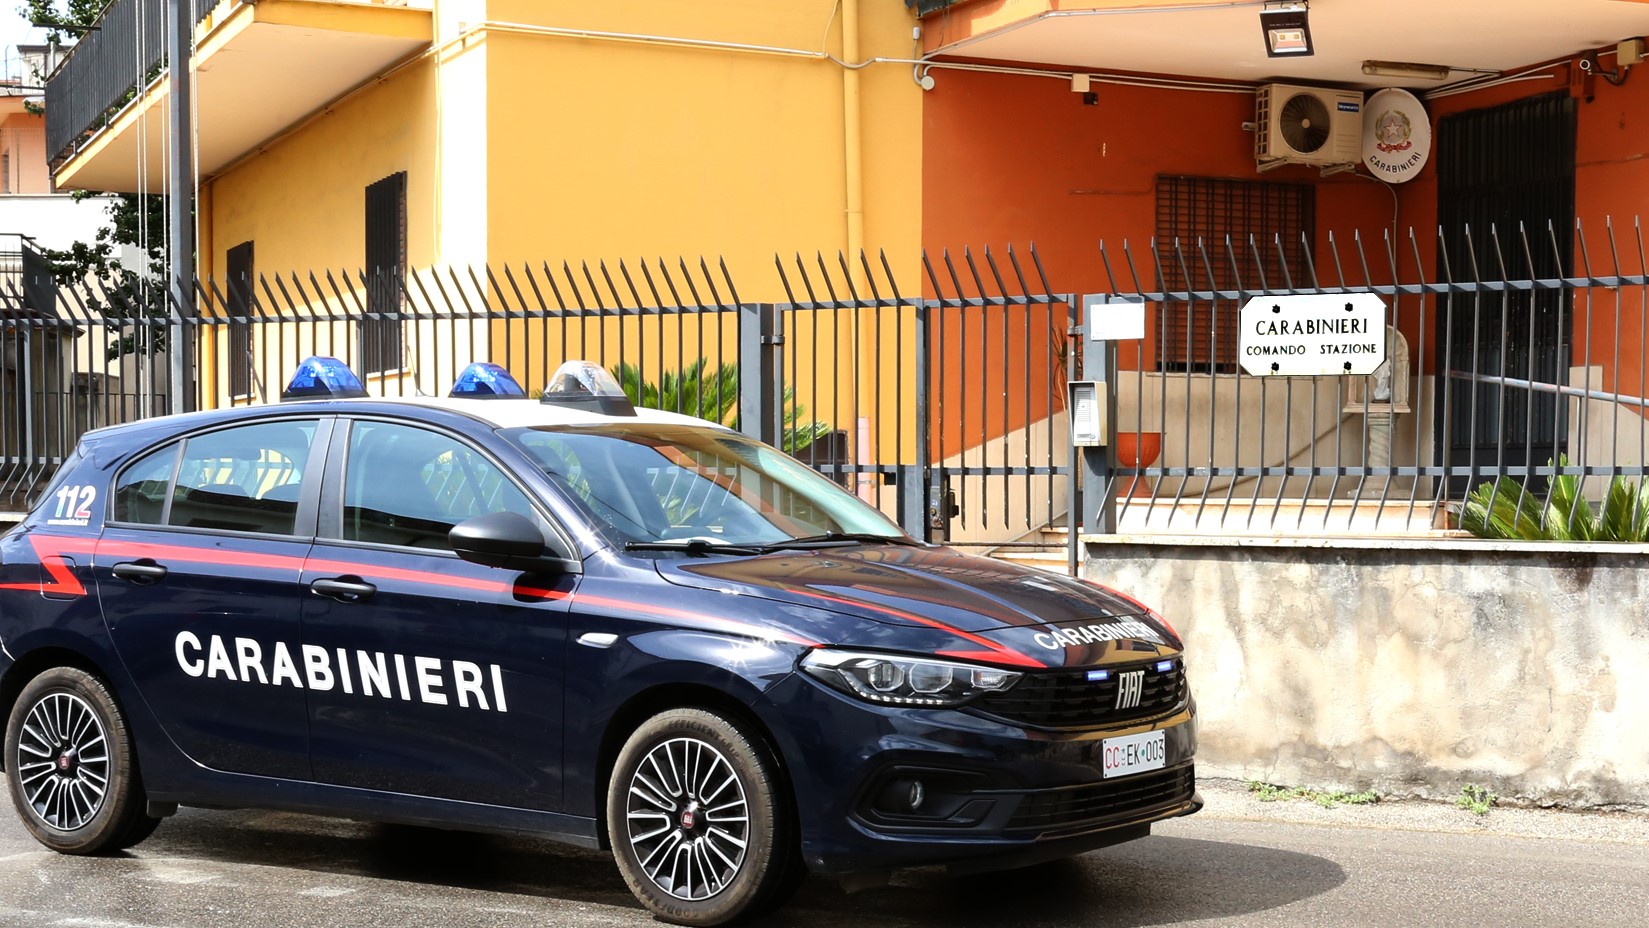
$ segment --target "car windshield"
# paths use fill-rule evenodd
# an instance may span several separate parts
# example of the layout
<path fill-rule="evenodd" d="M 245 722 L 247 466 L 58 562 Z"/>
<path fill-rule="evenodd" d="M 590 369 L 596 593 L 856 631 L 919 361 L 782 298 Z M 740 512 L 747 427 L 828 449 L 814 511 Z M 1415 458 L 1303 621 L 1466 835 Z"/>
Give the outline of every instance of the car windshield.
<path fill-rule="evenodd" d="M 704 547 L 724 545 L 767 546 L 800 540 L 910 543 L 898 528 L 879 512 L 788 455 L 734 433 L 688 425 L 650 426 L 607 425 L 588 427 L 548 427 L 505 430 L 504 435 L 530 455 L 544 472 L 586 509 L 593 522 L 604 526 L 630 547 Z"/>

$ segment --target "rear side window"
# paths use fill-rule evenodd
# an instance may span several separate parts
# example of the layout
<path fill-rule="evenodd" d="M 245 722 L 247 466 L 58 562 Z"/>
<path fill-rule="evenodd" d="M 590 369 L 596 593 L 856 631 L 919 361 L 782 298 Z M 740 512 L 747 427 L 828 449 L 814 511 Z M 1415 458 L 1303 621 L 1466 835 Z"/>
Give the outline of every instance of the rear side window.
<path fill-rule="evenodd" d="M 174 443 L 150 453 L 128 467 L 116 482 L 113 521 L 142 524 L 162 524 L 165 516 L 165 505 L 175 469 L 179 443 Z"/>
<path fill-rule="evenodd" d="M 166 521 L 168 525 L 288 535 L 294 532 L 302 483 L 316 429 L 315 420 L 253 423 L 191 437 L 184 443 Z"/>
<path fill-rule="evenodd" d="M 342 537 L 346 540 L 443 550 L 450 550 L 447 533 L 458 523 L 475 516 L 502 511 L 514 511 L 532 518 L 536 516 L 524 492 L 499 468 L 477 450 L 452 437 L 426 429 L 387 422 L 359 421 L 351 429 L 343 489 L 344 501 Z"/>

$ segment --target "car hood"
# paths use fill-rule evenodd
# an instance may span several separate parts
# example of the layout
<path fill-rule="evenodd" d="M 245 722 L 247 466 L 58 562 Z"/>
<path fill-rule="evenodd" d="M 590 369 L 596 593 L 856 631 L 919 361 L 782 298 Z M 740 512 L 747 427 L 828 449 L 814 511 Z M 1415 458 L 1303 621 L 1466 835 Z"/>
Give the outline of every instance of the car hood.
<path fill-rule="evenodd" d="M 924 651 L 1018 666 L 1080 666 L 1178 653 L 1180 643 L 1168 627 L 1138 602 L 1095 584 L 945 548 L 866 544 L 821 550 L 777 552 L 755 557 L 671 557 L 654 562 L 662 578 L 675 585 L 763 599 L 837 613 L 844 618 L 827 644 Z"/>

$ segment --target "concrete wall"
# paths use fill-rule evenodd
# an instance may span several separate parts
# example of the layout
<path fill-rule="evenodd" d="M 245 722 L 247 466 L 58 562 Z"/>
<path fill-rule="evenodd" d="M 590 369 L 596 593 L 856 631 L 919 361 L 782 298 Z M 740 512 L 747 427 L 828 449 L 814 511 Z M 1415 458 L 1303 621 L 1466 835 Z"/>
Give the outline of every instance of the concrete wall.
<path fill-rule="evenodd" d="M 1532 543 L 1385 541 L 1376 550 L 1347 541 L 1118 538 L 1116 542 L 1088 545 L 1083 574 L 1156 605 L 1184 636 L 1202 723 L 1199 770 L 1209 775 L 1437 798 L 1454 797 L 1465 783 L 1485 784 L 1502 797 L 1544 805 L 1644 808 L 1649 802 L 1649 625 L 1640 607 L 1649 591 L 1645 546 L 1590 547 Z"/>

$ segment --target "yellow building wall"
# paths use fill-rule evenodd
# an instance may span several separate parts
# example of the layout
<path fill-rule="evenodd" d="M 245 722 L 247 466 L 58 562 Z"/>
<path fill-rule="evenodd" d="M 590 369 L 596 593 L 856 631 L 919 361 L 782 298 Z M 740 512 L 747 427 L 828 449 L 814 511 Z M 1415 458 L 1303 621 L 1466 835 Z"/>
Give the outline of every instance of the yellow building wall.
<path fill-rule="evenodd" d="M 407 171 L 407 246 L 410 267 L 427 267 L 440 259 L 439 204 L 442 200 L 438 139 L 440 115 L 437 66 L 428 58 L 312 117 L 310 121 L 202 185 L 200 201 L 200 271 L 223 291 L 228 249 L 246 241 L 254 242 L 255 273 L 271 280 L 277 275 L 287 283 L 287 295 L 275 289 L 273 302 L 259 289 L 260 310 L 267 314 L 291 315 L 286 296 L 301 304 L 299 290 L 316 298 L 308 276 L 313 271 L 327 296 L 315 308 L 339 308 L 324 273 L 357 280 L 365 259 L 365 186 L 399 171 Z M 351 342 L 347 326 L 258 326 L 253 339 L 258 372 L 272 398 L 298 361 L 309 353 L 346 354 Z M 203 347 L 227 363 L 226 346 L 210 328 L 203 337 Z M 358 311 L 348 292 L 341 306 Z M 208 380 L 207 390 L 220 394 L 215 380 Z M 201 377 L 214 378 L 218 371 L 202 370 Z M 293 273 L 301 277 L 301 287 L 292 283 Z"/>
<path fill-rule="evenodd" d="M 879 271 L 878 252 L 885 251 L 904 292 L 919 294 L 922 97 L 909 64 L 874 64 L 858 70 L 857 152 L 850 148 L 847 68 L 827 58 L 675 45 L 663 40 L 682 39 L 844 54 L 843 5 L 829 0 L 708 0 L 689 4 L 662 0 L 489 0 L 483 25 L 488 59 L 488 249 L 495 266 L 571 262 L 587 303 L 596 301 L 578 265 L 587 258 L 605 304 L 615 303 L 593 261 L 606 260 L 624 304 L 634 302 L 614 263 L 623 258 L 645 300 L 652 298 L 639 266 L 664 259 L 681 288 L 678 258 L 687 258 L 702 301 L 712 300 L 697 259 L 707 257 L 722 300 L 731 300 L 717 263 L 724 260 L 742 301 L 787 301 L 773 258 L 781 255 L 792 270 L 799 251 L 819 284 L 816 255 L 824 253 L 845 298 L 836 254 L 850 247 L 847 162 L 857 157 L 863 176 L 861 245 Z M 897 418 L 891 397 L 902 373 L 906 397 L 915 386 L 892 352 L 891 310 L 879 334 L 867 313 L 833 313 L 816 341 L 814 317 L 795 317 L 786 350 L 787 379 L 807 413 L 849 433 L 862 459 L 892 459 Z M 653 381 L 702 355 L 713 365 L 738 361 L 731 313 L 709 320 L 631 322 L 622 333 L 628 349 L 646 343 L 643 378 Z M 511 362 L 534 387 L 562 355 L 602 350 L 616 358 L 619 324 L 608 321 L 604 338 L 575 326 L 564 349 L 557 325 L 546 332 L 520 323 L 509 332 Z M 857 57 L 910 58 L 915 52 L 914 16 L 900 3 L 859 2 Z M 584 38 L 550 33 L 543 27 L 630 35 Z M 908 458 L 916 454 L 908 421 L 901 442 Z M 880 392 L 885 415 L 871 415 Z M 862 352 L 857 368 L 850 362 L 854 345 Z M 561 278 L 563 297 L 572 302 L 571 287 Z"/>
<path fill-rule="evenodd" d="M 903 291 L 915 296 L 920 283 L 922 97 L 909 64 L 881 63 L 850 71 L 827 57 L 552 35 L 548 29 L 586 30 L 763 46 L 858 58 L 911 58 L 915 18 L 902 4 L 868 0 L 700 0 L 437 0 L 434 47 L 424 58 L 333 106 L 204 185 L 201 202 L 202 273 L 221 278 L 229 248 L 251 239 L 259 274 L 359 269 L 364 256 L 364 187 L 394 171 L 408 171 L 408 261 L 415 274 L 444 267 L 446 296 L 429 287 L 437 304 L 481 299 L 466 270 L 489 262 L 514 300 L 501 268 L 510 266 L 529 302 L 537 297 L 521 268 L 589 260 L 605 306 L 615 305 L 596 263 L 606 260 L 627 306 L 634 302 L 615 265 L 625 259 L 645 300 L 652 298 L 637 261 L 668 261 L 680 289 L 660 298 L 692 300 L 676 262 L 687 257 L 702 301 L 715 300 L 696 262 L 708 256 L 721 301 L 733 300 L 717 265 L 724 259 L 742 301 L 786 301 L 773 257 L 804 255 L 817 282 L 816 254 L 823 253 L 845 298 L 836 255 L 854 243 L 866 248 L 880 278 L 879 252 L 885 251 Z M 737 362 L 733 314 L 669 322 L 607 321 L 570 331 L 516 322 L 435 337 L 418 324 L 407 324 L 408 378 L 368 387 L 385 392 L 444 391 L 454 365 L 474 358 L 501 361 L 535 388 L 572 348 L 615 364 L 620 337 L 631 352 L 645 340 L 644 378 L 654 380 L 703 356 L 713 364 Z M 893 352 L 890 312 L 879 331 L 869 311 L 793 319 L 786 374 L 807 414 L 850 433 L 859 460 L 913 459 L 908 413 L 894 410 L 893 394 L 912 395 L 911 373 Z M 275 386 L 307 351 L 347 353 L 344 326 L 253 348 L 261 375 Z M 857 161 L 862 179 L 861 222 L 850 233 L 848 165 Z M 858 10 L 857 42 L 844 41 L 843 22 Z M 580 270 L 577 284 L 589 306 L 599 302 Z M 576 301 L 563 277 L 562 298 Z"/>

